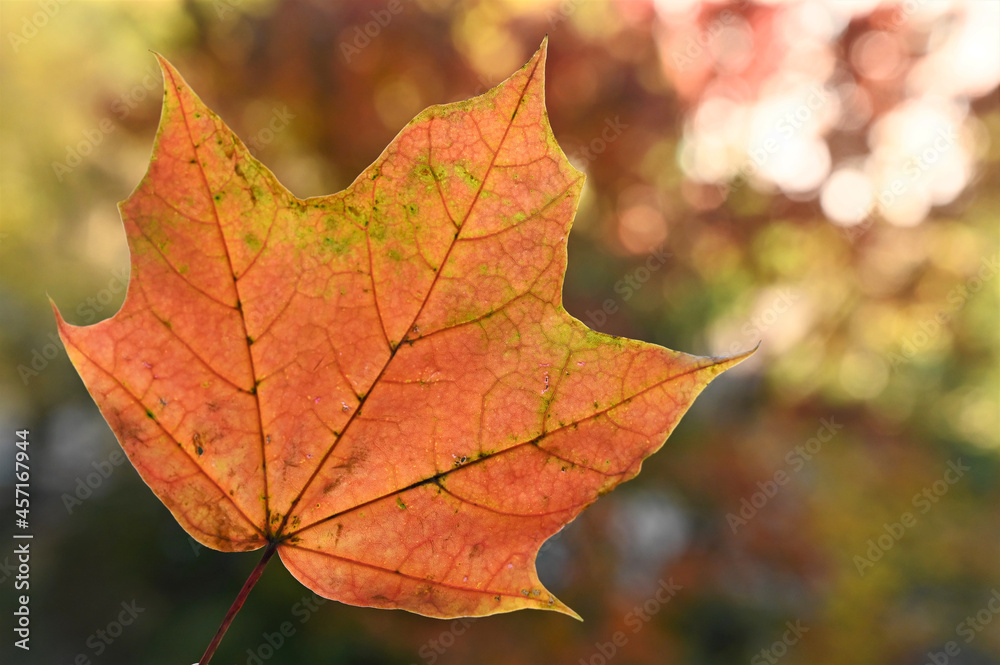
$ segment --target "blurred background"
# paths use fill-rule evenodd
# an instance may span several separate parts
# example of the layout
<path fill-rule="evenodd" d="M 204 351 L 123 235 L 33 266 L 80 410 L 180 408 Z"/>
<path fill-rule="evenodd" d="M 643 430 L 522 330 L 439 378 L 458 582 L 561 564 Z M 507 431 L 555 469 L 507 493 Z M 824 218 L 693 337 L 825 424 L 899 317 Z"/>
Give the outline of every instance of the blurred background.
<path fill-rule="evenodd" d="M 596 329 L 703 355 L 734 353 L 762 343 L 756 355 L 712 384 L 639 477 L 601 500 L 544 546 L 538 562 L 542 581 L 586 620 L 532 611 L 456 623 L 317 601 L 278 565 L 270 565 L 212 661 L 220 664 L 688 664 L 1000 664 L 1000 400 L 998 320 L 1000 255 L 1000 3 L 990 0 L 824 1 L 544 0 L 241 0 L 169 1 L 3 0 L 0 4 L 0 440 L 0 536 L 11 544 L 14 430 L 32 431 L 32 652 L 12 653 L 13 545 L 0 547 L 5 663 L 186 665 L 197 660 L 260 554 L 222 554 L 195 546 L 129 466 L 58 342 L 47 294 L 73 324 L 94 323 L 118 310 L 128 278 L 128 254 L 115 203 L 127 197 L 145 171 L 159 114 L 162 86 L 151 50 L 163 53 L 289 189 L 302 198 L 345 188 L 421 108 L 482 93 L 521 66 L 548 33 L 547 102 L 556 138 L 588 180 L 570 243 L 564 298 L 568 311 Z"/>

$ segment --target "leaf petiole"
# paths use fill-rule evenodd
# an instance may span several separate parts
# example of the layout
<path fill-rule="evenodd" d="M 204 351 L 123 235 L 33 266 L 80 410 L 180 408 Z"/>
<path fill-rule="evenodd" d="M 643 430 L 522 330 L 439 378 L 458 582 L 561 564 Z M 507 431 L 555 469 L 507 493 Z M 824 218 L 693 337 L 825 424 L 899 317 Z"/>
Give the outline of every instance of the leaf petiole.
<path fill-rule="evenodd" d="M 245 602 L 250 592 L 261 576 L 269 561 L 276 551 L 277 542 L 270 542 L 265 549 L 264 554 L 251 573 L 226 614 L 219 628 L 200 660 L 200 665 L 209 665 L 211 659 L 233 620 Z"/>

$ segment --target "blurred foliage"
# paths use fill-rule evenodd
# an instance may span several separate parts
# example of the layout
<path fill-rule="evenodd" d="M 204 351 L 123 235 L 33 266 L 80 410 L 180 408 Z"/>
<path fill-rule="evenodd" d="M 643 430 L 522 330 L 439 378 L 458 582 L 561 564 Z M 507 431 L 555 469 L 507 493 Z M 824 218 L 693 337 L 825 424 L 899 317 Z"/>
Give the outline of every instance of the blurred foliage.
<path fill-rule="evenodd" d="M 220 663 L 602 663 L 620 630 L 615 663 L 757 664 L 795 621 L 809 629 L 791 646 L 774 647 L 784 663 L 923 664 L 953 639 L 962 652 L 949 663 L 1000 663 L 1000 620 L 987 605 L 1000 584 L 1000 386 L 998 354 L 1000 164 L 1000 4 L 989 1 L 699 2 L 692 0 L 466 0 L 91 2 L 0 2 L 0 360 L 0 425 L 7 442 L 16 428 L 32 430 L 32 652 L 3 662 L 74 663 L 189 663 L 199 655 L 258 557 L 197 549 L 128 465 L 113 466 L 116 444 L 58 343 L 47 293 L 75 324 L 108 317 L 123 300 L 129 259 L 115 202 L 125 198 L 145 170 L 159 111 L 161 84 L 150 49 L 164 54 L 293 192 L 302 197 L 333 192 L 349 183 L 420 108 L 480 93 L 519 67 L 549 33 L 547 102 L 556 136 L 589 179 L 570 244 L 564 299 L 569 311 L 595 328 L 701 354 L 724 354 L 762 344 L 754 358 L 712 385 L 637 479 L 603 499 L 542 548 L 541 579 L 586 619 L 525 612 L 460 623 L 314 601 L 278 564 L 268 568 L 215 658 Z M 132 599 L 144 611 L 109 644 L 98 636 Z M 12 453 L 0 454 L 3 515 L 11 515 Z M 892 546 L 860 574 L 858 561 L 880 538 Z M 655 600 L 660 580 L 683 587 L 664 605 Z M 916 521 L 897 538 L 886 536 L 908 511 Z M 4 598 L 13 594 L 13 577 L 0 571 Z M 992 620 L 980 633 L 970 629 L 966 617 Z M 276 645 L 286 620 L 296 633 Z M 947 477 L 950 462 L 970 469 Z M 802 90 L 821 92 L 812 107 Z"/>

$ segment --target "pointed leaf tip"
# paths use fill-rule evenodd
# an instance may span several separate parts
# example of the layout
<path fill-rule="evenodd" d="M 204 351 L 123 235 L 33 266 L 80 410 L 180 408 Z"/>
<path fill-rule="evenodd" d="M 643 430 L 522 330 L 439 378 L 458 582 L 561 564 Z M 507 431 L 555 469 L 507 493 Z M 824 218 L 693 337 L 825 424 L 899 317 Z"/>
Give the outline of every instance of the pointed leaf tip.
<path fill-rule="evenodd" d="M 759 340 L 754 347 L 746 351 L 727 357 L 719 358 L 718 366 L 721 367 L 720 372 L 727 370 L 743 362 L 755 354 L 761 345 Z"/>

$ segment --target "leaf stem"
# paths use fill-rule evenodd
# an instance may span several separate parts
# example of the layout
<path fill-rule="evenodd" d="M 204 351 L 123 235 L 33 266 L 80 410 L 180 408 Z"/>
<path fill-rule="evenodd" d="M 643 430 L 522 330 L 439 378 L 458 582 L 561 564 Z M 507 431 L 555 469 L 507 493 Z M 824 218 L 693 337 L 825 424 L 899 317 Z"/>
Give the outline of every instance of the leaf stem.
<path fill-rule="evenodd" d="M 219 628 L 200 660 L 200 665 L 208 665 L 230 625 L 248 597 L 250 591 L 255 585 L 261 576 L 267 564 L 276 551 L 277 542 L 270 542 L 265 549 L 264 554 L 251 573 L 226 614 Z"/>

